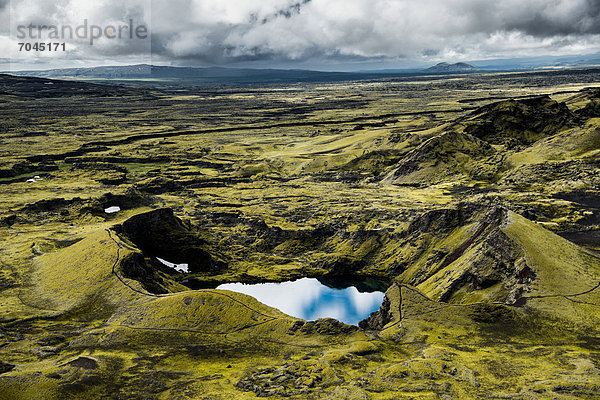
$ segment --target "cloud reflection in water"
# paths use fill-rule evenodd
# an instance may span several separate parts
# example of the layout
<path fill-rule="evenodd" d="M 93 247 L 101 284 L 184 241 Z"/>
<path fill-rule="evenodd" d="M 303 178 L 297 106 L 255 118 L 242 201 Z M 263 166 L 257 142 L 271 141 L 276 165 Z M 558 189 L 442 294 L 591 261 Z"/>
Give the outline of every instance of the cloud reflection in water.
<path fill-rule="evenodd" d="M 240 283 L 221 284 L 217 289 L 229 290 L 250 295 L 265 304 L 276 308 L 289 315 L 308 320 L 314 320 L 320 318 L 334 318 L 348 324 L 357 324 L 379 308 L 384 296 L 383 292 L 362 293 L 352 286 L 341 290 L 329 288 L 321 283 L 316 279 L 304 278 L 289 282 L 256 284 L 248 285 Z"/>

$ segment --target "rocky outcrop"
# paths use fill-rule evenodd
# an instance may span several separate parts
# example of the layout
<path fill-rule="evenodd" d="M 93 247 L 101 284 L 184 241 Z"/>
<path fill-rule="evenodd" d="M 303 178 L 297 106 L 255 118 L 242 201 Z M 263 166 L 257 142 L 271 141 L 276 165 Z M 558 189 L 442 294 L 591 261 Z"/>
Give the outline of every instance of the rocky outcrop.
<path fill-rule="evenodd" d="M 508 100 L 484 106 L 471 113 L 462 123 L 466 133 L 492 144 L 505 145 L 509 148 L 529 145 L 542 138 L 556 134 L 561 130 L 576 125 L 576 119 L 564 102 L 560 103 L 546 96 L 518 100 Z"/>
<path fill-rule="evenodd" d="M 160 276 L 156 267 L 146 262 L 146 260 L 141 253 L 132 253 L 120 261 L 119 266 L 119 272 L 126 278 L 138 281 L 144 289 L 153 294 L 164 294 L 169 292 L 164 286 L 163 278 Z"/>
<path fill-rule="evenodd" d="M 156 195 L 159 194 L 172 192 L 177 191 L 182 189 L 181 185 L 177 182 L 173 180 L 162 177 L 153 177 L 137 183 L 134 186 L 139 192 L 152 194 Z"/>
<path fill-rule="evenodd" d="M 8 168 L 0 168 L 0 178 L 10 178 L 15 177 L 21 175 L 34 173 L 47 172 L 58 170 L 58 166 L 52 161 L 48 162 L 37 163 L 37 164 L 26 161 L 21 161 L 14 164 Z"/>

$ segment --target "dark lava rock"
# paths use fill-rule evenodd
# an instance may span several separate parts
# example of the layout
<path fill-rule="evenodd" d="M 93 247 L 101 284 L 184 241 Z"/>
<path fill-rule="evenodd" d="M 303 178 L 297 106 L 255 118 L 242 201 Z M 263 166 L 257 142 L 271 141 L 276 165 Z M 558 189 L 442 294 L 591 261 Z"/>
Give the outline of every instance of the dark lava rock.
<path fill-rule="evenodd" d="M 37 343 L 42 346 L 55 346 L 65 342 L 66 341 L 66 337 L 62 335 L 54 334 L 45 337 L 39 340 Z"/>
<path fill-rule="evenodd" d="M 4 95 L 12 95 L 21 98 L 31 98 L 35 99 L 80 96 L 85 93 L 86 96 L 101 97 L 120 97 L 130 95 L 133 91 L 140 94 L 148 92 L 146 89 L 124 88 L 116 86 L 101 85 L 75 81 L 57 80 L 36 77 L 14 76 L 2 74 L 2 78 L 0 82 L 0 88 Z"/>
<path fill-rule="evenodd" d="M 138 183 L 134 186 L 139 192 L 153 194 L 159 194 L 177 191 L 181 189 L 181 185 L 177 182 L 173 180 L 160 177 L 155 177 Z"/>
<path fill-rule="evenodd" d="M 39 163 L 39 164 L 32 163 L 28 161 L 24 161 L 13 164 L 10 168 L 4 169 L 0 169 L 0 178 L 10 178 L 18 176 L 35 172 L 46 172 L 58 170 L 58 166 L 52 161 Z"/>
<path fill-rule="evenodd" d="M 293 333 L 299 330 L 306 322 L 302 320 L 297 320 L 299 321 L 295 321 L 295 322 L 291 328 L 289 329 L 290 333 Z"/>
<path fill-rule="evenodd" d="M 133 189 L 129 189 L 125 194 L 120 194 L 106 193 L 97 199 L 96 203 L 100 206 L 102 213 L 107 207 L 117 206 L 124 210 L 136 208 L 153 204 L 153 199 L 149 196 L 144 195 Z"/>
<path fill-rule="evenodd" d="M 600 99 L 594 99 L 589 102 L 586 106 L 581 109 L 576 111 L 575 114 L 579 117 L 583 119 L 596 118 L 600 117 Z"/>
<path fill-rule="evenodd" d="M 16 163 L 9 168 L 5 169 L 0 169 L 0 178 L 10 178 L 15 176 L 29 173 L 35 171 L 35 165 L 27 161 L 23 162 Z"/>
<path fill-rule="evenodd" d="M 320 334 L 328 335 L 332 335 L 347 334 L 358 330 L 358 327 L 352 325 L 348 325 L 341 322 L 337 320 L 330 318 L 325 318 L 314 321 L 308 321 L 301 327 L 300 331 L 303 333 L 309 333 L 316 332 Z"/>
<path fill-rule="evenodd" d="M 9 215 L 0 219 L 0 226 L 3 226 L 10 227 L 19 221 L 19 217 L 17 215 L 13 214 Z"/>
<path fill-rule="evenodd" d="M 328 287 L 341 290 L 353 286 L 361 293 L 370 293 L 378 291 L 385 292 L 389 285 L 384 281 L 366 276 L 346 275 L 334 275 L 328 274 L 318 278 L 319 282 Z"/>
<path fill-rule="evenodd" d="M 329 271 L 328 273 L 328 277 L 333 277 L 334 281 L 336 276 L 350 276 L 354 273 L 361 270 L 365 265 L 365 263 L 359 260 L 353 260 L 346 257 L 342 257 L 338 258 L 334 257 L 333 259 L 328 259 L 318 263 L 317 264 L 318 267 Z M 324 283 L 323 281 L 321 282 L 327 285 L 327 278 Z M 330 281 L 333 279 L 328 279 Z"/>
<path fill-rule="evenodd" d="M 375 330 L 379 331 L 383 329 L 385 325 L 391 321 L 390 305 L 390 301 L 387 295 L 386 295 L 379 310 L 371 313 L 369 317 L 359 322 L 359 327 L 364 330 Z"/>
<path fill-rule="evenodd" d="M 161 286 L 163 279 L 158 274 L 156 269 L 146 263 L 144 256 L 140 253 L 133 253 L 121 261 L 120 265 L 120 269 L 123 275 L 127 278 L 139 281 L 146 291 L 156 294 L 163 294 L 168 293 L 168 290 Z"/>
<path fill-rule="evenodd" d="M 66 364 L 73 367 L 80 368 L 88 370 L 97 369 L 98 365 L 97 361 L 91 358 L 82 356 Z"/>
<path fill-rule="evenodd" d="M 474 203 L 460 203 L 456 208 L 445 208 L 428 211 L 417 215 L 410 219 L 410 224 L 406 231 L 407 236 L 426 233 L 445 234 L 450 232 L 456 228 L 465 224 L 473 214 L 481 211 L 487 206 Z"/>
<path fill-rule="evenodd" d="M 16 366 L 12 364 L 0 361 L 0 374 L 1 374 L 12 371 Z"/>
<path fill-rule="evenodd" d="M 294 364 L 287 363 L 279 368 L 262 368 L 257 370 L 253 373 L 245 376 L 237 382 L 234 386 L 241 390 L 254 392 L 257 397 L 269 397 L 273 396 L 286 397 L 305 395 L 318 391 L 317 387 L 322 383 L 323 379 L 319 374 L 315 374 Z"/>
<path fill-rule="evenodd" d="M 76 197 L 70 200 L 67 200 L 63 198 L 58 198 L 45 200 L 41 200 L 31 204 L 25 206 L 20 210 L 28 213 L 31 212 L 51 212 L 60 210 L 74 204 L 79 204 L 84 202 L 80 197 Z"/>

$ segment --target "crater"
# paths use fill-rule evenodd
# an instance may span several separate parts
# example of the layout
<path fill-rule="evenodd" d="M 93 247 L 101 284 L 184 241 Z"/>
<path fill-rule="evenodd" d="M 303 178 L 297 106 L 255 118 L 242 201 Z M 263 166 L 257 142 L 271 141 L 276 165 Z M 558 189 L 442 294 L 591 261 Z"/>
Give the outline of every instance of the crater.
<path fill-rule="evenodd" d="M 163 265 L 179 270 L 183 272 L 198 273 L 203 272 L 214 273 L 219 271 L 225 267 L 224 263 L 214 257 L 209 252 L 208 244 L 190 226 L 175 216 L 169 207 L 135 215 L 121 224 L 114 227 L 114 229 L 120 237 L 128 240 L 142 251 L 145 257 L 158 258 L 167 262 L 159 261 Z M 187 265 L 184 272 L 183 265 Z"/>

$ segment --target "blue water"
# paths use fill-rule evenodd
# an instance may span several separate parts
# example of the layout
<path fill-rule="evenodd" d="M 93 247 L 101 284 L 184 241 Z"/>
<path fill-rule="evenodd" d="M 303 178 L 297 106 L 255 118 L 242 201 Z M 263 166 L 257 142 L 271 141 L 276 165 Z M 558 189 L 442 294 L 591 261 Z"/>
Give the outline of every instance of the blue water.
<path fill-rule="evenodd" d="M 307 320 L 315 320 L 319 318 L 334 318 L 345 323 L 355 325 L 360 321 L 366 318 L 374 311 L 378 310 L 384 298 L 384 293 L 379 291 L 368 293 L 361 293 L 353 286 L 342 289 L 334 289 L 324 285 L 316 279 L 303 278 L 295 281 L 279 283 L 247 284 L 236 283 L 222 284 L 217 289 L 229 290 L 250 295 L 265 304 L 276 308 L 289 315 Z"/>

